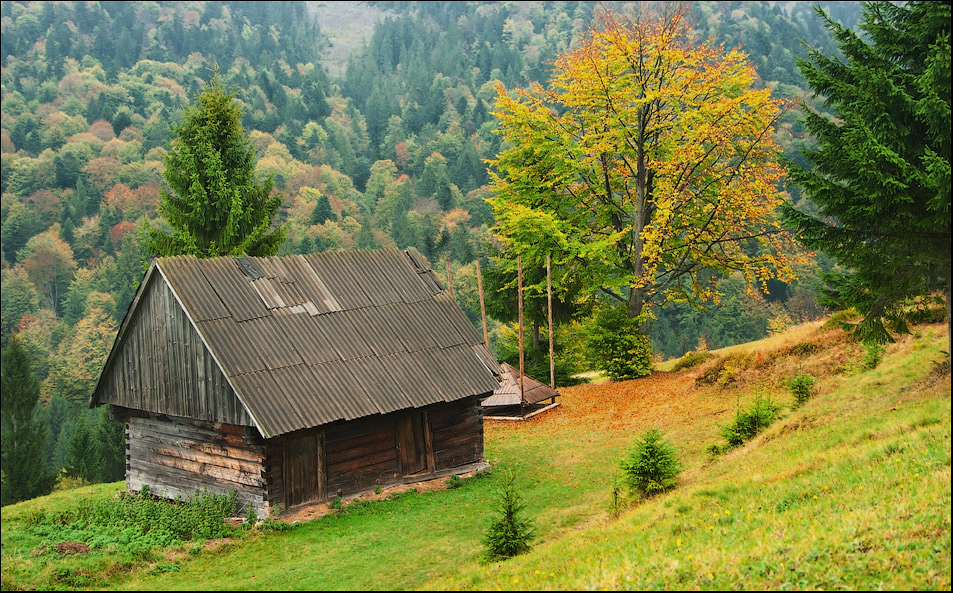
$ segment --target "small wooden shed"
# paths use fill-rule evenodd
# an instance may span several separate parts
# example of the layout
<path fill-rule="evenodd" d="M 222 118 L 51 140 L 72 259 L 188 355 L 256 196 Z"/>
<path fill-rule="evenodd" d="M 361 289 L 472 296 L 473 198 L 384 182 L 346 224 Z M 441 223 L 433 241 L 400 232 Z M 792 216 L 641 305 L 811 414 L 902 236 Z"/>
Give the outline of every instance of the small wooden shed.
<path fill-rule="evenodd" d="M 126 423 L 127 487 L 136 492 L 147 484 L 154 495 L 186 498 L 200 491 L 231 493 L 262 516 L 304 503 L 353 496 L 381 486 L 410 483 L 484 468 L 482 400 L 499 387 L 500 367 L 469 321 L 442 287 L 422 256 L 415 251 L 385 250 L 286 256 L 198 259 L 187 255 L 153 260 L 123 321 L 89 405 L 110 405 L 113 417 Z"/>
<path fill-rule="evenodd" d="M 497 420 L 524 420 L 559 406 L 559 402 L 556 401 L 560 394 L 551 386 L 544 384 L 524 373 L 522 375 L 522 389 L 520 383 L 521 371 L 506 363 L 501 363 L 502 374 L 499 386 L 495 389 L 493 394 L 482 402 L 485 418 Z"/>

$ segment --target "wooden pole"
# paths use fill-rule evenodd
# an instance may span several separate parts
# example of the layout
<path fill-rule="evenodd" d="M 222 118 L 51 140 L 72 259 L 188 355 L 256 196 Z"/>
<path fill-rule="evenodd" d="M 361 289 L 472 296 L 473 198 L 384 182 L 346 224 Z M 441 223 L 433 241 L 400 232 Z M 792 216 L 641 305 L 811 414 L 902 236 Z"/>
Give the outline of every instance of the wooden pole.
<path fill-rule="evenodd" d="M 518 254 L 517 258 L 518 274 L 518 326 L 520 375 L 519 380 L 519 384 L 521 400 L 521 406 L 523 405 L 524 397 L 524 383 L 523 379 L 524 373 L 524 349 L 523 326 L 523 300 L 522 273 L 521 258 Z"/>
<path fill-rule="evenodd" d="M 480 264 L 479 260 L 476 260 L 476 270 L 480 302 L 484 340 L 485 344 L 488 348 L 489 345 L 487 323 L 483 290 Z"/>
<path fill-rule="evenodd" d="M 551 267 L 550 259 L 550 255 L 547 253 L 547 265 L 546 263 L 547 272 L 548 313 L 549 341 L 550 372 L 551 388 L 555 391 L 554 351 L 554 333 L 553 328 L 552 305 Z"/>
<path fill-rule="evenodd" d="M 453 292 L 451 272 L 450 262 L 449 259 L 446 263 L 447 279 L 449 294 L 452 299 L 454 296 Z"/>

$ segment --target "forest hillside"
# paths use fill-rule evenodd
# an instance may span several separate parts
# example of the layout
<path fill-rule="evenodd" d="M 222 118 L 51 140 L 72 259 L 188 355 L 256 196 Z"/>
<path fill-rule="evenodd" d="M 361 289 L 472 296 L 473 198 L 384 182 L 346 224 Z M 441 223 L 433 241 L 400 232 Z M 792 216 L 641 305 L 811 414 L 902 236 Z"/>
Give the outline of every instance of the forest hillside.
<path fill-rule="evenodd" d="M 77 481 L 112 481 L 123 475 L 122 431 L 103 409 L 86 410 L 87 402 L 150 257 L 142 231 L 145 223 L 159 224 L 157 209 L 171 132 L 216 69 L 241 106 L 259 177 L 271 177 L 282 202 L 277 222 L 289 230 L 281 254 L 389 247 L 418 249 L 453 289 L 455 299 L 476 326 L 481 323 L 476 264 L 486 273 L 490 345 L 501 361 L 516 362 L 512 279 L 494 270 L 500 246 L 494 235 L 488 162 L 499 154 L 494 85 L 512 89 L 547 80 L 553 60 L 576 43 L 593 22 L 597 2 L 268 2 L 61 2 L 4 0 L 0 6 L 0 53 L 2 112 L 0 119 L 0 262 L 2 285 L 0 346 L 7 348 L 13 335 L 19 336 L 39 385 L 47 470 Z M 835 265 L 823 255 L 804 254 L 794 280 L 768 282 L 766 290 L 751 290 L 737 274 L 716 281 L 723 298 L 704 311 L 676 301 L 659 308 L 647 327 L 657 360 L 671 359 L 700 348 L 719 348 L 756 339 L 826 314 L 816 301 L 817 275 Z M 758 74 L 757 84 L 779 98 L 813 100 L 794 62 L 807 45 L 829 49 L 832 43 L 809 2 L 696 2 L 688 13 L 695 35 L 745 52 Z M 571 385 L 573 375 L 595 369 L 584 345 L 593 317 L 584 309 L 554 322 L 559 384 Z M 528 310 L 529 365 L 546 366 L 544 300 L 537 295 Z M 797 161 L 804 131 L 792 109 L 779 122 L 775 135 L 784 152 Z M 819 3 L 848 27 L 858 22 L 859 2 Z M 637 3 L 607 2 L 605 8 L 633 11 Z M 797 188 L 786 188 L 798 202 Z"/>

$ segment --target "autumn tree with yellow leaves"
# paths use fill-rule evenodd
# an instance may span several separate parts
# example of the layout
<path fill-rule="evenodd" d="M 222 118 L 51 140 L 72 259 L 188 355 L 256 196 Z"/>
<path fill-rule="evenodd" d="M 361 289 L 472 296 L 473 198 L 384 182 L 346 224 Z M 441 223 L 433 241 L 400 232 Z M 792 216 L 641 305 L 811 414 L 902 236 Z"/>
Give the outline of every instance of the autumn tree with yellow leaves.
<path fill-rule="evenodd" d="M 552 255 L 556 287 L 581 286 L 590 294 L 600 291 L 626 304 L 629 317 L 638 318 L 646 308 L 670 298 L 699 304 L 717 297 L 716 280 L 740 271 L 752 287 L 772 279 L 793 280 L 790 257 L 785 254 L 789 238 L 775 220 L 775 210 L 781 202 L 779 150 L 771 134 L 786 106 L 770 96 L 770 90 L 755 88 L 756 73 L 741 51 L 694 40 L 686 21 L 687 7 L 665 4 L 667 12 L 628 18 L 604 12 L 578 46 L 557 58 L 547 87 L 537 84 L 509 91 L 498 85 L 495 112 L 505 147 L 491 163 L 495 195 L 489 201 L 496 218 L 495 232 L 504 245 L 504 253 L 522 255 L 523 268 L 544 266 L 547 252 Z"/>

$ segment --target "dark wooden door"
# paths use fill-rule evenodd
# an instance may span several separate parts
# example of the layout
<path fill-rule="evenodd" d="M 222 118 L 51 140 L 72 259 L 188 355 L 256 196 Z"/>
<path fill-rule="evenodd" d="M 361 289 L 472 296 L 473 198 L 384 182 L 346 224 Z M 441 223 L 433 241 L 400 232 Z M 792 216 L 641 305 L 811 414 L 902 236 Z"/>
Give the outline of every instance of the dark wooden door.
<path fill-rule="evenodd" d="M 401 474 L 406 476 L 428 471 L 433 471 L 434 467 L 429 421 L 426 412 L 410 412 L 398 418 L 397 434 L 398 446 L 398 453 Z"/>
<path fill-rule="evenodd" d="M 283 480 L 285 505 L 289 507 L 313 500 L 323 500 L 325 496 L 325 489 L 326 479 L 324 473 L 324 436 L 321 431 L 287 439 L 284 446 Z"/>

